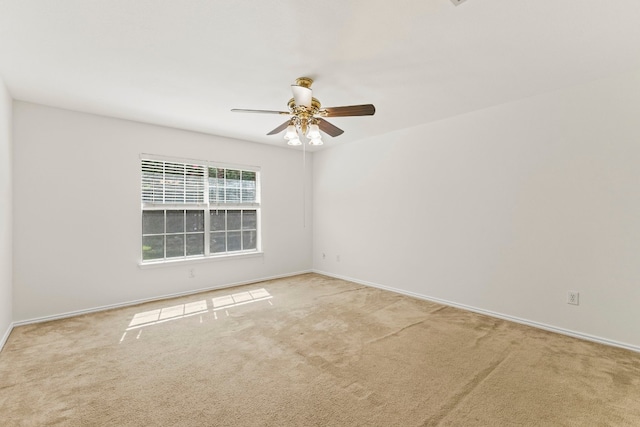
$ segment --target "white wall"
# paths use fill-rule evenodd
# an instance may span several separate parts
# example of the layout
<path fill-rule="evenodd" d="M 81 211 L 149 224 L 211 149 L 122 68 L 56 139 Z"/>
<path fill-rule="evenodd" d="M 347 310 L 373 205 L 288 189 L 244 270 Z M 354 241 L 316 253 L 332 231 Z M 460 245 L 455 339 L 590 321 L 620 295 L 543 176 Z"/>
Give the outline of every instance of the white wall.
<path fill-rule="evenodd" d="M 316 153 L 314 157 L 314 270 L 447 301 L 616 342 L 640 350 L 640 72 L 635 72 L 406 130 Z M 567 290 L 580 291 L 580 306 L 566 304 Z"/>
<path fill-rule="evenodd" d="M 282 148 L 68 111 L 22 102 L 14 102 L 14 320 L 21 321 L 149 298 L 306 271 L 311 268 L 311 199 L 307 190 L 306 228 L 303 223 L 302 161 L 300 152 Z M 262 220 L 264 256 L 139 269 L 141 224 L 140 205 L 140 153 L 145 153 L 239 164 L 260 166 L 262 171 Z M 311 166 L 305 173 L 310 188 Z M 191 268 L 195 269 L 195 278 L 188 278 Z"/>
<path fill-rule="evenodd" d="M 0 350 L 9 334 L 13 318 L 12 311 L 12 219 L 13 204 L 12 189 L 12 100 L 1 78 L 0 81 Z"/>

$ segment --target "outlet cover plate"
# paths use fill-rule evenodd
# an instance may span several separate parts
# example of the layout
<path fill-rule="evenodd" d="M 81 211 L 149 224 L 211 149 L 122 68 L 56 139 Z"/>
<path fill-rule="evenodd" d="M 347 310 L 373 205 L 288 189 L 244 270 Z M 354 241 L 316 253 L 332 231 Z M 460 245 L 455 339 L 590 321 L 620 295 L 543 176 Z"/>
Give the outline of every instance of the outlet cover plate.
<path fill-rule="evenodd" d="M 570 304 L 575 305 L 579 305 L 579 292 L 575 291 L 568 291 L 567 296 L 567 303 Z"/>

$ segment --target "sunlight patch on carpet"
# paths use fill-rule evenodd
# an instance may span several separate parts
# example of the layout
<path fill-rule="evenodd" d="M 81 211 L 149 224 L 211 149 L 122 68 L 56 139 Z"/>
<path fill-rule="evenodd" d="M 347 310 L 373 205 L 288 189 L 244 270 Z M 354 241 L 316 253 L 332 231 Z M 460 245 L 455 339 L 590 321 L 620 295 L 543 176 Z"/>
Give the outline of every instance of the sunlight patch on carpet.
<path fill-rule="evenodd" d="M 230 294 L 217 297 L 211 299 L 211 307 L 208 307 L 207 300 L 202 300 L 181 304 L 174 305 L 138 313 L 133 316 L 120 341 L 122 342 L 128 331 L 197 315 L 200 315 L 200 323 L 202 323 L 202 315 L 213 311 L 216 320 L 219 318 L 215 312 L 219 310 L 224 310 L 228 317 L 228 309 L 234 307 L 262 301 L 268 301 L 271 306 L 274 304 L 270 301 L 273 297 L 265 288 L 260 289 Z"/>

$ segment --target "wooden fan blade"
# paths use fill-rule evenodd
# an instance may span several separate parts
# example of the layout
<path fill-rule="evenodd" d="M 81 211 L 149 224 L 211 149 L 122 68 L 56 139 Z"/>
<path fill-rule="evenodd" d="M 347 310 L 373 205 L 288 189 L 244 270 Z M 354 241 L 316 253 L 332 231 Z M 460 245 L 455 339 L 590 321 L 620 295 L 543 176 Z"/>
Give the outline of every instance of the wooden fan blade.
<path fill-rule="evenodd" d="M 277 111 L 271 110 L 263 110 L 243 109 L 233 109 L 230 111 L 235 112 L 255 113 L 268 114 L 291 115 L 290 114 L 290 112 Z"/>
<path fill-rule="evenodd" d="M 318 118 L 318 125 L 319 129 L 331 136 L 336 137 L 344 133 L 344 131 L 327 121 L 321 118 Z"/>
<path fill-rule="evenodd" d="M 375 109 L 374 105 L 370 104 L 366 104 L 362 105 L 346 106 L 325 108 L 319 112 L 326 117 L 335 117 L 356 116 L 375 115 Z"/>
<path fill-rule="evenodd" d="M 285 122 L 271 131 L 272 132 L 267 133 L 267 135 L 274 135 L 279 133 L 286 129 L 290 123 L 290 121 L 285 121 Z"/>

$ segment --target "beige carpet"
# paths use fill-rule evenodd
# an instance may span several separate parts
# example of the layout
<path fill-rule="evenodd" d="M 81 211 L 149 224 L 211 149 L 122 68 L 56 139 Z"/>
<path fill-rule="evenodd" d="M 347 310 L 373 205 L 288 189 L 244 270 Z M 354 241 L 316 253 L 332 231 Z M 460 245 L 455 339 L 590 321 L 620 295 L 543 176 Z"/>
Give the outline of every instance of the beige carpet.
<path fill-rule="evenodd" d="M 140 305 L 14 329 L 0 357 L 0 426 L 429 426 L 442 425 L 469 426 L 640 426 L 640 354 L 591 343 L 323 276 L 312 274 Z"/>

